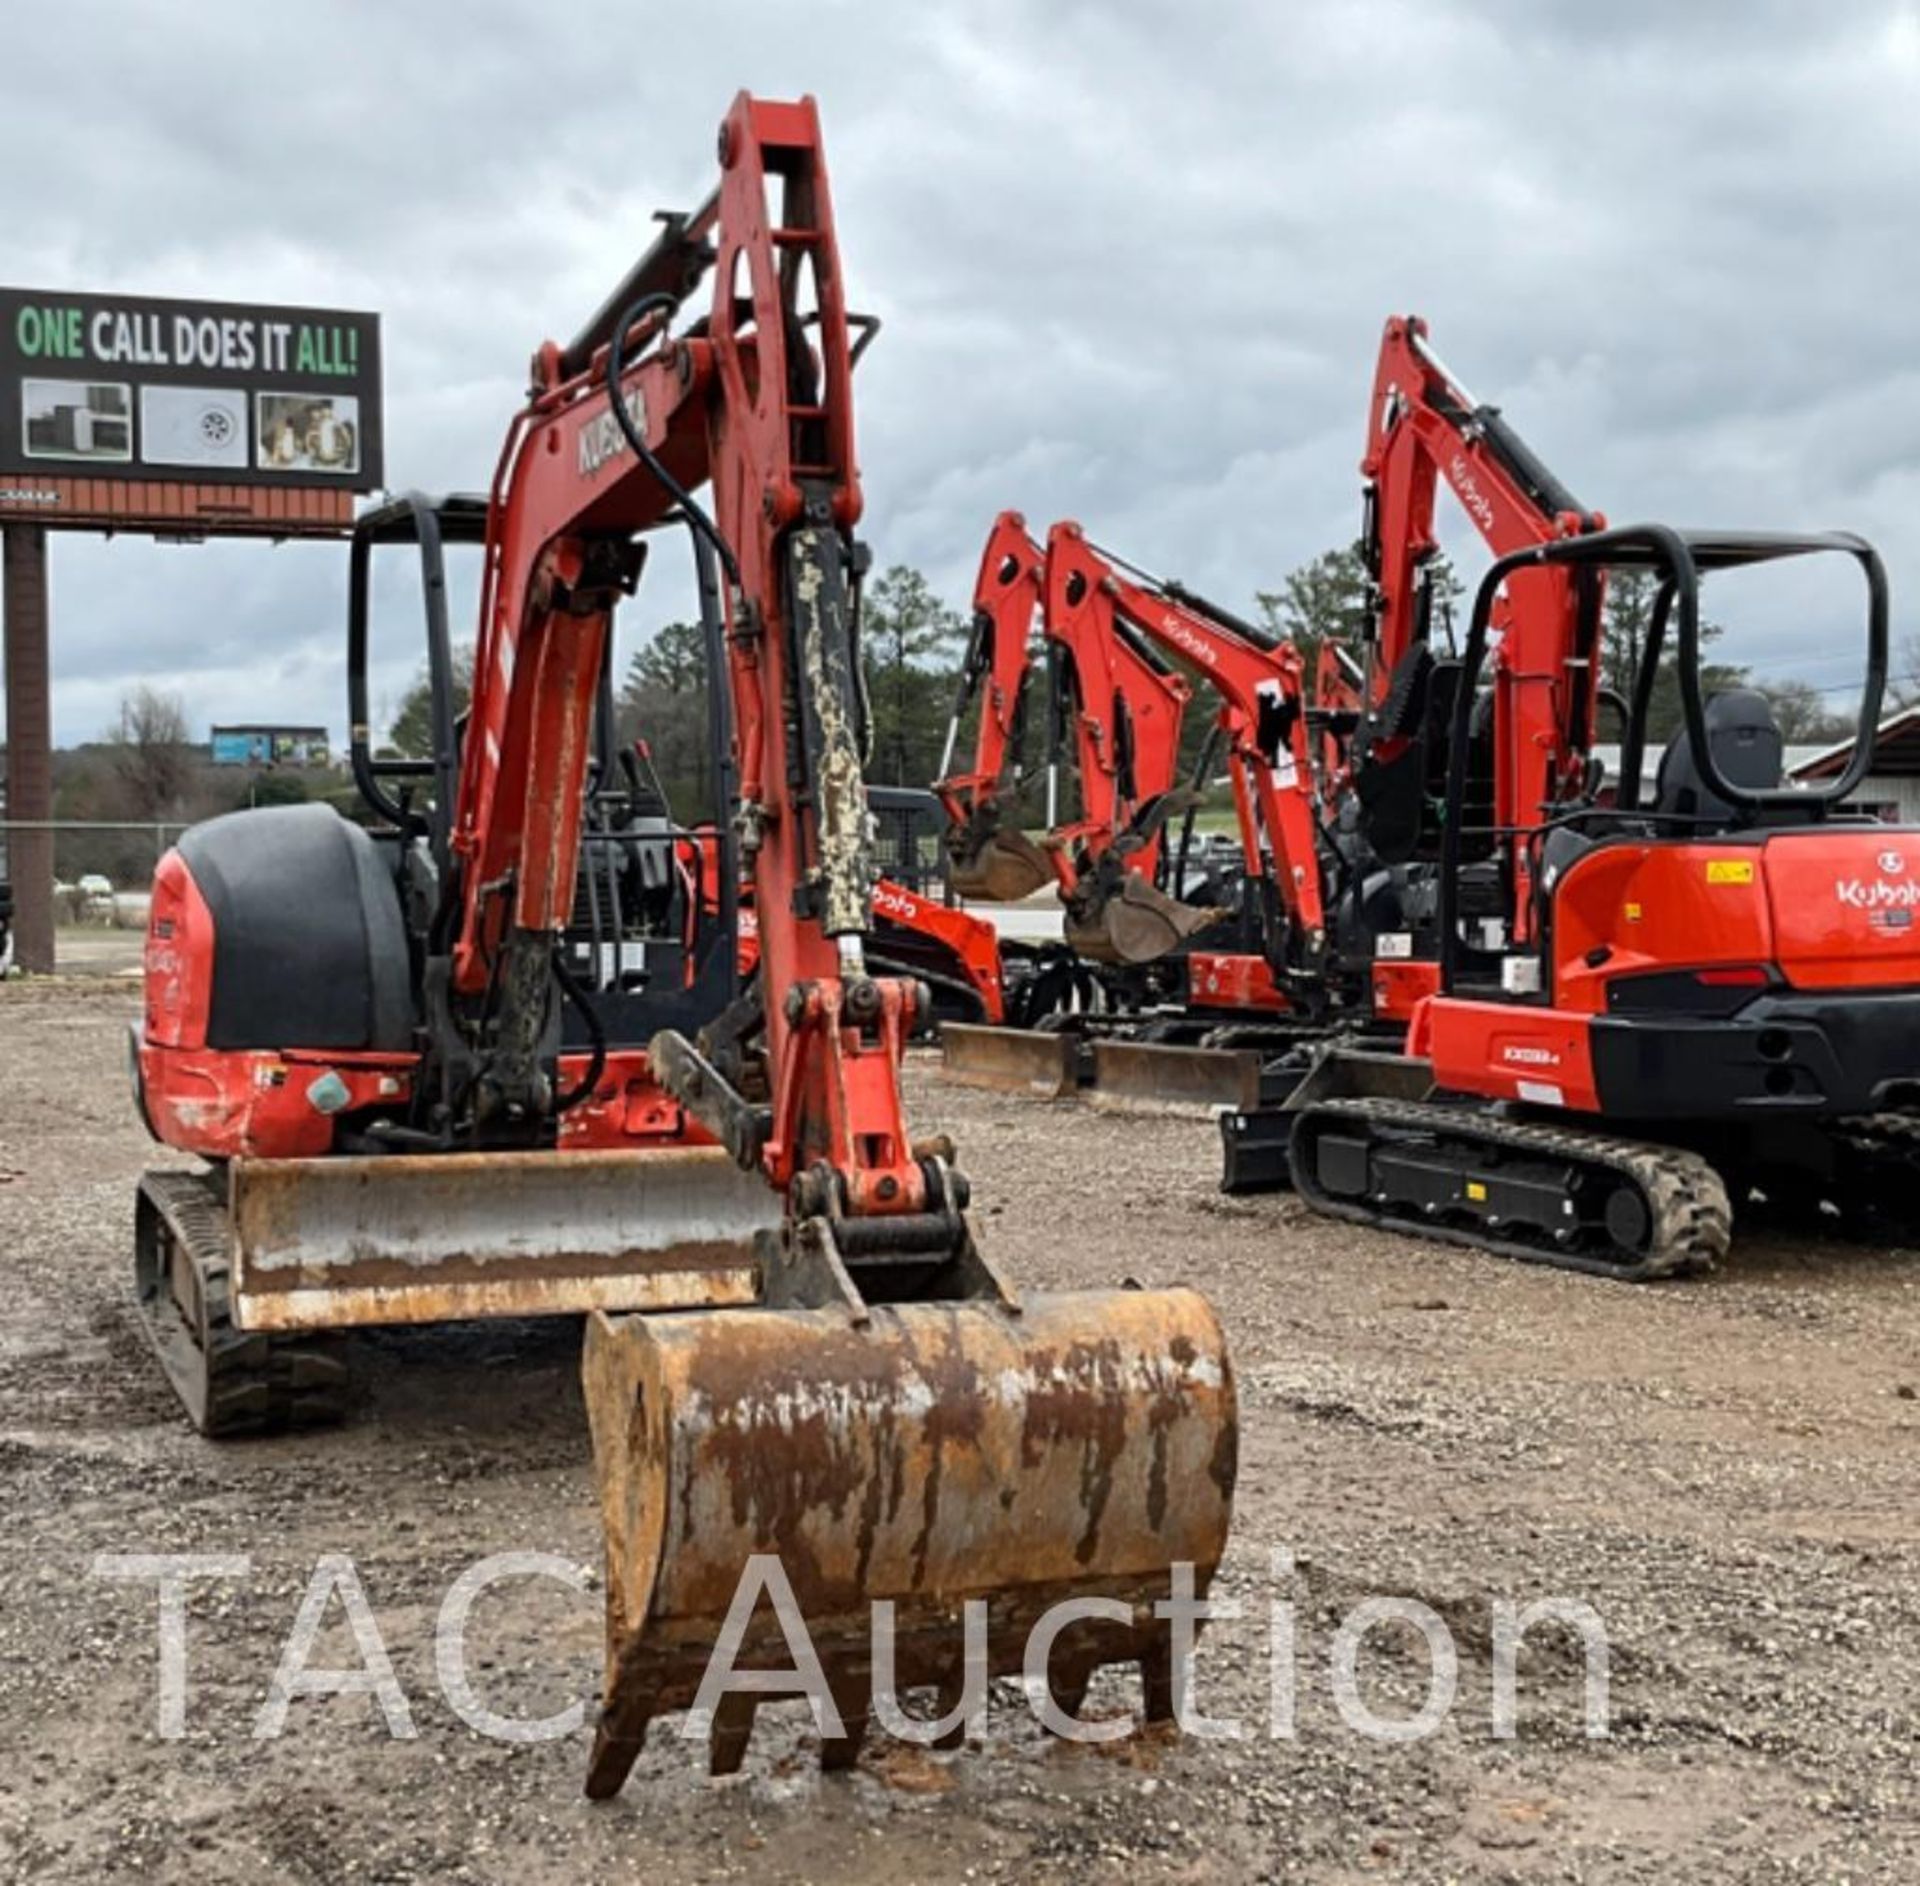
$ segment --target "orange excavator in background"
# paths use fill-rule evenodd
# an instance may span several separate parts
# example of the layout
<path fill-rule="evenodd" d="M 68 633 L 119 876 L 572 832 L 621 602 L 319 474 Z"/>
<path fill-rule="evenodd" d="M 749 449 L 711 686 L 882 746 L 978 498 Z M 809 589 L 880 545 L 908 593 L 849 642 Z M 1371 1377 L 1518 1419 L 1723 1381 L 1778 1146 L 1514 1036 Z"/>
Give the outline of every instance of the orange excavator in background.
<path fill-rule="evenodd" d="M 1369 397 L 1360 545 L 1371 582 L 1372 624 L 1359 652 L 1328 643 L 1321 652 L 1317 689 L 1327 724 L 1341 730 L 1323 757 L 1320 786 L 1340 890 L 1330 897 L 1333 953 L 1355 998 L 1348 1006 L 1349 1031 L 1363 1049 L 1395 1049 L 1419 1007 L 1437 986 L 1439 895 L 1437 864 L 1445 790 L 1444 732 L 1461 668 L 1455 654 L 1439 644 L 1436 575 L 1443 566 L 1434 512 L 1441 483 L 1453 490 L 1462 512 L 1494 557 L 1604 527 L 1604 519 L 1580 504 L 1499 413 L 1466 397 L 1427 346 L 1422 322 L 1396 319 L 1386 324 Z M 1251 1193 L 1290 1185 L 1291 1103 L 1310 1061 L 1293 1047 L 1264 1071 L 1260 1103 L 1223 1112 L 1224 1190 Z M 1539 624 L 1526 639 L 1565 644 L 1576 664 L 1593 663 L 1593 711 L 1599 707 L 1597 647 L 1601 577 L 1594 576 L 1577 631 L 1571 586 L 1510 585 L 1492 599 L 1493 624 L 1507 638 L 1521 619 Z M 1466 785 L 1471 815 L 1483 822 L 1491 816 L 1492 778 L 1484 769 Z M 1492 702 L 1475 703 L 1484 727 Z"/>
<path fill-rule="evenodd" d="M 1188 905 L 1176 884 L 1167 884 L 1167 824 L 1192 803 L 1193 793 L 1180 787 L 1181 728 L 1194 691 L 1178 668 L 1126 622 L 1083 608 L 1088 576 L 1054 554 L 1055 535 L 1050 532 L 1043 570 L 1042 632 L 1053 663 L 1053 695 L 1074 734 L 1082 815 L 1048 832 L 1065 913 L 1063 929 L 1068 946 L 1085 959 L 1119 966 L 1157 963 L 1227 914 L 1221 907 Z M 1209 765 L 1210 753 L 1202 753 L 1200 784 Z"/>
<path fill-rule="evenodd" d="M 959 906 L 947 871 L 927 853 L 923 837 L 941 845 L 943 824 L 936 797 L 926 789 L 869 786 L 867 798 L 877 826 L 879 876 L 874 883 L 871 963 L 927 985 L 931 1010 L 916 1017 L 916 1033 L 931 1035 L 946 1021 L 995 1026 L 1007 1021 L 1009 1000 L 1032 972 L 1031 960 L 1019 945 L 1004 946 L 994 923 Z M 741 904 L 739 964 L 742 981 L 750 979 L 758 965 L 757 922 L 749 889 Z"/>
<path fill-rule="evenodd" d="M 1096 1597 L 1053 1642 L 1052 1687 L 1070 1711 L 1101 1664 L 1138 1662 L 1150 1716 L 1172 1713 L 1172 1625 L 1153 1613 L 1177 1561 L 1206 1589 L 1228 1531 L 1236 1432 L 1231 1374 L 1218 1321 L 1193 1291 L 1117 1291 L 1022 1299 L 972 1239 L 968 1186 L 948 1143 L 914 1137 L 901 1100 L 901 1053 L 927 991 L 870 963 L 875 872 L 854 622 L 863 558 L 852 410 L 853 344 L 815 107 L 739 96 L 721 125 L 717 189 L 663 233 L 571 343 L 541 345 L 485 505 L 403 499 L 359 520 L 353 548 L 349 681 L 354 772 L 378 833 L 314 805 L 235 814 L 190 830 L 157 871 L 136 1062 L 140 1109 L 162 1141 L 207 1163 L 148 1173 L 137 1196 L 136 1283 L 153 1344 L 199 1426 L 216 1434 L 338 1415 L 344 1384 L 337 1332 L 355 1325 L 588 1311 L 584 1377 L 607 1546 L 607 1664 L 588 1792 L 619 1788 L 654 1717 L 689 1705 L 752 1556 L 776 1554 L 805 1619 L 840 1715 L 822 1759 L 850 1763 L 870 1716 L 872 1603 L 893 1602 L 895 1682 L 967 1693 L 962 1608 L 987 1606 L 986 1676 L 1020 1673 L 1030 1624 L 1063 1598 Z M 594 730 L 615 610 L 639 583 L 651 533 L 686 527 L 729 723 L 717 924 L 662 917 L 659 950 L 617 987 L 586 988 L 570 949 L 584 850 L 633 822 L 592 812 L 615 784 Z M 380 544 L 415 548 L 427 597 L 434 752 L 419 763 L 376 758 L 367 734 L 368 567 Z M 442 543 L 463 532 L 486 556 L 470 717 L 455 719 Z M 715 1770 L 738 1766 L 760 1697 L 733 1691 L 710 1725 Z M 757 1617 L 733 1660 L 739 1670 L 792 1669 L 783 1631 Z M 739 985 L 735 887 L 746 876 L 759 922 L 757 972 Z"/>
<path fill-rule="evenodd" d="M 1326 941 L 1304 664 L 1297 650 L 1175 584 L 1146 577 L 1090 543 L 1078 523 L 1060 522 L 1049 531 L 1046 560 L 1048 633 L 1077 648 L 1143 646 L 1198 677 L 1209 691 L 1236 809 L 1242 875 L 1258 941 L 1258 969 L 1197 948 L 1186 955 L 1189 1006 L 1228 1008 L 1292 1007 L 1314 1012 L 1326 1006 L 1324 955 Z M 1226 913 L 1181 911 L 1179 923 L 1165 920 L 1158 903 L 1134 891 L 1107 918 L 1109 929 L 1129 936 L 1135 961 L 1165 953 Z"/>
<path fill-rule="evenodd" d="M 1052 861 L 1019 825 L 1017 803 L 1026 786 L 1025 753 L 1033 667 L 1032 631 L 1040 600 L 1043 558 L 1017 512 L 1003 512 L 996 520 L 984 550 L 975 586 L 973 611 L 937 780 L 932 785 L 945 813 L 950 882 L 962 897 L 991 902 L 1020 902 L 1055 881 Z M 977 703 L 978 714 L 971 767 L 954 770 L 964 720 Z M 1057 766 L 1049 765 L 1046 822 L 1051 828 L 1057 815 Z"/>
<path fill-rule="evenodd" d="M 1114 847 L 1096 887 L 1079 885 L 1084 921 L 1067 934 L 1081 948 L 1085 913 L 1097 912 L 1109 953 L 1131 964 L 1160 963 L 1174 973 L 1164 997 L 1148 1008 L 1082 1019 L 1077 1044 L 1057 1038 L 1069 1031 L 944 1030 L 947 1065 L 958 1079 L 1046 1093 L 1084 1085 L 1096 1101 L 1147 1106 L 1253 1105 L 1260 1090 L 1258 1049 L 1318 1040 L 1349 998 L 1328 955 L 1327 886 L 1315 741 L 1339 743 L 1356 718 L 1341 705 L 1332 721 L 1307 704 L 1304 661 L 1297 649 L 1173 583 L 1153 579 L 1091 543 L 1077 524 L 1062 521 L 1049 532 L 1041 570 L 1045 638 L 1074 654 L 1078 668 L 1135 678 L 1167 669 L 1189 700 L 1198 685 L 1215 721 L 1198 773 L 1205 778 L 1219 757 L 1231 784 L 1240 844 L 1230 906 L 1207 909 L 1175 901 L 1147 880 L 1123 876 L 1129 854 Z M 1184 865 L 1188 833 L 1171 854 Z"/>
<path fill-rule="evenodd" d="M 1369 432 L 1368 513 L 1380 619 L 1353 771 L 1363 839 L 1380 865 L 1377 904 L 1405 906 L 1374 931 L 1392 980 L 1415 996 L 1402 1039 L 1387 1052 L 1331 1048 L 1281 1107 L 1241 1124 L 1283 1150 L 1291 1185 L 1318 1212 L 1631 1281 L 1705 1271 L 1727 1252 L 1734 1214 L 1766 1211 L 1911 1235 L 1920 1131 L 1920 832 L 1887 827 L 1848 803 L 1870 767 L 1887 663 L 1888 595 L 1878 554 L 1852 535 L 1614 528 L 1576 503 L 1493 409 L 1473 400 L 1434 355 L 1420 321 L 1388 323 Z M 1817 789 L 1783 781 L 1781 736 L 1764 696 L 1742 687 L 1707 697 L 1701 676 L 1702 588 L 1729 572 L 1835 558 L 1859 572 L 1866 601 L 1864 675 L 1855 740 L 1841 776 Z M 1422 601 L 1437 484 L 1444 476 L 1495 549 L 1458 652 L 1435 654 Z M 1655 598 L 1637 637 L 1615 782 L 1595 753 L 1605 579 L 1621 569 L 1650 574 Z M 1683 724 L 1661 754 L 1651 795 L 1642 786 L 1655 692 L 1663 671 L 1676 677 Z"/>
<path fill-rule="evenodd" d="M 1118 967 L 1155 962 L 1219 916 L 1217 909 L 1184 905 L 1167 877 L 1166 825 L 1192 802 L 1181 786 L 1181 733 L 1192 690 L 1175 668 L 1137 637 L 1088 623 L 1051 592 L 1048 559 L 1017 512 L 1002 512 L 989 535 L 976 586 L 972 628 L 936 791 L 946 808 L 953 881 L 962 894 L 993 901 L 1019 901 L 1051 881 L 1059 888 L 1067 945 L 1085 961 Z M 1046 832 L 1037 844 L 1018 825 L 1016 799 L 1026 783 L 1024 737 L 1034 674 L 1032 634 L 1037 611 L 1047 682 Z M 979 711 L 972 768 L 950 770 L 962 723 L 976 700 Z M 1079 801 L 1075 815 L 1062 818 L 1059 775 L 1070 738 Z"/>

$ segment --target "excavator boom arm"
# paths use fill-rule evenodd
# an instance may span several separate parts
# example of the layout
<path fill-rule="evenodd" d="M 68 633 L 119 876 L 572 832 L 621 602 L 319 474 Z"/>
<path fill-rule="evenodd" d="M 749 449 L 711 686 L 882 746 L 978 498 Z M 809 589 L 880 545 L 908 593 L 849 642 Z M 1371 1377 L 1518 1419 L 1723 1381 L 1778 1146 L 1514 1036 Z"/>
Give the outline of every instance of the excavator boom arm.
<path fill-rule="evenodd" d="M 1011 805 L 1023 783 L 1023 747 L 1032 676 L 1032 634 L 1041 599 L 1043 552 L 1031 541 L 1020 513 L 1007 510 L 997 518 L 984 549 L 976 581 L 968 647 L 963 662 L 935 791 L 947 820 L 946 843 L 954 886 L 962 895 L 992 901 L 1017 901 L 1051 881 L 1052 863 L 1011 819 Z M 954 761 L 963 722 L 976 701 L 978 710 L 971 767 L 955 770 Z"/>
<path fill-rule="evenodd" d="M 1433 529 L 1434 497 L 1443 479 L 1495 558 L 1604 527 L 1604 519 L 1581 505 L 1493 407 L 1475 401 L 1439 361 L 1417 316 L 1388 320 L 1376 368 L 1362 469 L 1367 486 L 1363 546 L 1375 587 L 1375 625 L 1365 692 L 1372 752 L 1360 751 L 1356 766 L 1395 755 L 1411 731 L 1392 722 L 1415 665 L 1427 659 L 1434 596 L 1431 581 L 1439 545 Z M 1596 570 L 1554 565 L 1515 572 L 1495 610 L 1493 824 L 1507 834 L 1535 825 L 1584 778 L 1598 703 L 1602 575 Z M 1515 937 L 1525 938 L 1532 923 L 1531 866 L 1523 839 L 1511 838 Z"/>
<path fill-rule="evenodd" d="M 595 695 L 613 608 L 638 577 L 637 538 L 688 508 L 692 491 L 711 487 L 714 533 L 726 552 L 727 676 L 740 770 L 739 827 L 758 912 L 771 1109 L 730 1109 L 702 1074 L 696 1112 L 721 1112 L 722 1138 L 780 1188 L 816 1164 L 850 1210 L 918 1210 L 926 1189 L 903 1123 L 893 1062 L 922 996 L 913 986 L 867 979 L 861 963 L 875 871 L 860 763 L 852 615 L 860 489 L 854 457 L 848 322 L 815 107 L 741 97 L 722 127 L 722 181 L 672 290 L 649 285 L 617 316 L 588 325 L 598 344 L 539 350 L 531 399 L 510 432 L 493 488 L 473 705 L 454 824 L 461 907 L 451 975 L 455 992 L 500 1014 L 494 1081 L 509 1101 L 537 1113 L 543 1095 L 530 1070 L 551 997 L 549 958 L 571 903 Z M 671 335 L 673 316 L 710 279 L 713 299 L 690 337 Z M 859 1029 L 839 1023 L 847 998 L 863 1011 Z M 669 1053 L 655 1070 L 672 1087 L 681 1069 Z"/>
<path fill-rule="evenodd" d="M 1150 880 L 1156 872 L 1162 831 L 1152 812 L 1179 783 L 1181 729 L 1192 689 L 1176 670 L 1133 634 L 1118 631 L 1090 608 L 1090 581 L 1085 570 L 1051 555 L 1051 532 L 1044 581 L 1043 633 L 1053 650 L 1073 734 L 1080 782 L 1080 819 L 1054 829 L 1054 849 L 1075 854 L 1069 881 L 1123 840 L 1128 844 L 1128 869 Z"/>
<path fill-rule="evenodd" d="M 1077 524 L 1061 522 L 1050 532 L 1048 542 L 1049 595 L 1074 601 L 1071 633 L 1081 647 L 1116 642 L 1123 623 L 1174 661 L 1201 675 L 1219 698 L 1221 723 L 1228 737 L 1245 865 L 1250 877 L 1269 882 L 1312 953 L 1320 951 L 1325 932 L 1303 658 L 1289 641 L 1263 644 L 1247 625 L 1233 626 L 1173 586 L 1151 586 L 1136 579 L 1094 547 Z"/>

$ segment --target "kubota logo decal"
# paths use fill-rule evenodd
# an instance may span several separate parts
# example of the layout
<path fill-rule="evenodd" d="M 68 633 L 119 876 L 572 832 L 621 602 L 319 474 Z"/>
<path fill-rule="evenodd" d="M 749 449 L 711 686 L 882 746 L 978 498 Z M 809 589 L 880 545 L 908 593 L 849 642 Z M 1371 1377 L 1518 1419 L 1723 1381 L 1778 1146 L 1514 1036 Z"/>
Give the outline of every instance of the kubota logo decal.
<path fill-rule="evenodd" d="M 1197 661 L 1209 668 L 1217 667 L 1218 653 L 1208 641 L 1171 612 L 1162 612 L 1160 626 L 1163 633 Z"/>
<path fill-rule="evenodd" d="M 877 912 L 910 924 L 919 913 L 919 904 L 912 896 L 896 887 L 883 882 L 875 886 L 872 901 L 873 907 Z"/>
<path fill-rule="evenodd" d="M 578 471 L 583 478 L 592 477 L 612 458 L 629 449 L 626 436 L 613 412 L 607 409 L 583 426 L 578 437 Z M 644 436 L 647 429 L 647 415 L 643 391 L 636 386 L 628 395 L 625 402 L 626 411 L 636 430 Z"/>
<path fill-rule="evenodd" d="M 1481 526 L 1491 528 L 1495 521 L 1495 511 L 1491 500 L 1480 490 L 1469 464 L 1462 453 L 1455 452 L 1447 467 L 1449 478 L 1463 506 Z"/>
<path fill-rule="evenodd" d="M 1910 878 L 1895 882 L 1883 877 L 1870 881 L 1855 878 L 1835 880 L 1835 890 L 1838 901 L 1846 908 L 1866 911 L 1911 910 L 1920 904 L 1920 883 Z"/>
<path fill-rule="evenodd" d="M 1905 874 L 1905 858 L 1900 853 L 1893 851 L 1883 851 L 1878 855 L 1877 864 L 1882 874 L 1889 876 Z"/>

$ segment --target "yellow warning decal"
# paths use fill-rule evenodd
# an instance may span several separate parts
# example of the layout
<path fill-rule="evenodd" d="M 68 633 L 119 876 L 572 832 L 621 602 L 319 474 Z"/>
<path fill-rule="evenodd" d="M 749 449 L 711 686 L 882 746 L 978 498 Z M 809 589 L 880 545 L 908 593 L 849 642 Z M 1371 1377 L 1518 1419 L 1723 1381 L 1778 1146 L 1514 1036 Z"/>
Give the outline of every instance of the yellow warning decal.
<path fill-rule="evenodd" d="M 1734 859 L 1716 859 L 1706 862 L 1706 876 L 1708 884 L 1735 885 L 1752 884 L 1755 876 L 1755 866 L 1752 860 Z"/>
<path fill-rule="evenodd" d="M 1642 906 L 1636 902 L 1630 902 L 1625 905 L 1625 920 L 1629 922 L 1638 922 L 1642 920 Z"/>
<path fill-rule="evenodd" d="M 1468 1179 L 1465 1183 L 1465 1195 L 1469 1201 L 1478 1203 L 1487 1201 L 1488 1193 L 1486 1183 Z"/>

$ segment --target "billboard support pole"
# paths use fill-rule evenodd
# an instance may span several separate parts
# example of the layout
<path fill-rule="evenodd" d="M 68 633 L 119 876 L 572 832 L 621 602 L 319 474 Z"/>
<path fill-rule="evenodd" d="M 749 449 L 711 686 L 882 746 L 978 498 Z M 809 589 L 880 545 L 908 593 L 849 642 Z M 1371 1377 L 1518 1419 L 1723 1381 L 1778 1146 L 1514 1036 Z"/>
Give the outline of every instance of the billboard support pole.
<path fill-rule="evenodd" d="M 7 814 L 10 820 L 47 822 L 53 815 L 47 543 L 45 528 L 11 522 L 3 527 L 5 684 L 7 740 Z M 55 968 L 53 832 L 46 829 L 14 830 L 8 848 L 8 877 L 15 898 L 14 932 L 16 961 L 23 970 L 51 974 Z"/>

